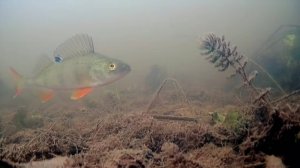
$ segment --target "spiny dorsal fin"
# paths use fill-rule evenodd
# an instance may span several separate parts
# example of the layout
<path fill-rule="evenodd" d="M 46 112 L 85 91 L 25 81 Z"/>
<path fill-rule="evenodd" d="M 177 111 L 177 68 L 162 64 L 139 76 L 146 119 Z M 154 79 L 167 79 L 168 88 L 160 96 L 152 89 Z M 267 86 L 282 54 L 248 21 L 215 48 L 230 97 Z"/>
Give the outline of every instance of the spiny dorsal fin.
<path fill-rule="evenodd" d="M 94 53 L 94 48 L 92 38 L 86 34 L 79 34 L 72 37 L 57 47 L 57 48 L 54 52 L 54 57 L 60 56 L 58 57 L 66 58 L 76 56 L 82 56 L 86 55 L 90 53 Z"/>

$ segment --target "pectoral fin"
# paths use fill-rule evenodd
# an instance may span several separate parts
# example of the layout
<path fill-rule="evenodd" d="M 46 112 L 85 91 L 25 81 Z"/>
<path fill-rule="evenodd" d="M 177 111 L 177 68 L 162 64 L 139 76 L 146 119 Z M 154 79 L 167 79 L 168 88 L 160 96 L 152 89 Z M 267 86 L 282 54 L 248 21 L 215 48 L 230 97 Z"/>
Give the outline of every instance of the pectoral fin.
<path fill-rule="evenodd" d="M 44 103 L 50 100 L 54 97 L 54 92 L 51 90 L 44 90 L 46 91 L 42 91 L 40 95 L 40 99 L 42 100 L 42 103 Z"/>
<path fill-rule="evenodd" d="M 82 88 L 75 90 L 72 94 L 70 98 L 73 100 L 80 100 L 78 99 L 82 98 L 88 94 L 92 91 L 92 88 L 90 87 L 85 87 L 87 88 Z"/>

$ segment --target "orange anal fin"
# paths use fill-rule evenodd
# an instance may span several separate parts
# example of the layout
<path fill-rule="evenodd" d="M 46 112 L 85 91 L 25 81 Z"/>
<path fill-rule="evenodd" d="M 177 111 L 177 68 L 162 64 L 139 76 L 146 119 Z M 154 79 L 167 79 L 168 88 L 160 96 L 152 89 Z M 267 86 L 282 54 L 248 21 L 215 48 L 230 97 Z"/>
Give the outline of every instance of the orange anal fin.
<path fill-rule="evenodd" d="M 54 92 L 52 90 L 49 90 L 41 92 L 40 97 L 43 103 L 44 103 L 50 100 L 54 97 Z"/>
<path fill-rule="evenodd" d="M 80 100 L 78 99 L 82 98 L 88 94 L 92 91 L 92 88 L 91 87 L 87 87 L 85 88 L 81 88 L 76 90 L 72 93 L 71 98 L 73 100 Z"/>

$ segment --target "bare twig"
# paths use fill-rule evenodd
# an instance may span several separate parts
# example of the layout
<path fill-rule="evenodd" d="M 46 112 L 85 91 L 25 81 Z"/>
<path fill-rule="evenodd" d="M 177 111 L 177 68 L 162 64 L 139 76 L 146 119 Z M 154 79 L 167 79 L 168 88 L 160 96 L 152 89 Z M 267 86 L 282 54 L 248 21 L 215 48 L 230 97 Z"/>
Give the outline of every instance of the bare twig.
<path fill-rule="evenodd" d="M 266 164 L 263 162 L 257 162 L 259 163 L 247 164 L 249 165 L 244 165 L 245 168 L 249 168 L 260 167 Z"/>
<path fill-rule="evenodd" d="M 276 86 L 282 93 L 286 95 L 287 94 L 277 81 L 269 74 L 267 70 L 264 70 L 266 69 L 262 67 L 262 66 L 252 59 L 248 58 L 248 60 L 258 67 L 261 71 L 265 73 L 269 78 Z"/>
<path fill-rule="evenodd" d="M 188 107 L 190 111 L 193 111 L 187 98 L 184 91 L 183 91 L 182 87 L 178 84 L 177 80 L 170 78 L 166 78 L 168 79 L 165 79 L 154 94 L 149 104 L 148 105 L 146 110 L 145 113 L 148 113 L 153 107 L 153 106 L 157 100 L 159 96 L 161 91 L 168 81 L 173 82 L 173 83 L 175 87 L 180 93 L 183 98 L 182 102 L 183 101 L 186 105 L 187 104 Z"/>
<path fill-rule="evenodd" d="M 153 118 L 163 120 L 172 120 L 181 121 L 196 122 L 197 124 L 198 120 L 198 119 L 190 117 L 175 116 L 165 115 L 153 115 Z"/>
<path fill-rule="evenodd" d="M 296 90 L 287 95 L 284 96 L 276 100 L 272 101 L 273 104 L 276 103 L 280 102 L 290 97 L 300 93 L 300 89 L 298 90 Z"/>
<path fill-rule="evenodd" d="M 259 94 L 254 100 L 253 103 L 255 103 L 262 99 L 268 94 L 269 94 L 269 93 L 271 89 L 272 88 L 267 88 Z"/>

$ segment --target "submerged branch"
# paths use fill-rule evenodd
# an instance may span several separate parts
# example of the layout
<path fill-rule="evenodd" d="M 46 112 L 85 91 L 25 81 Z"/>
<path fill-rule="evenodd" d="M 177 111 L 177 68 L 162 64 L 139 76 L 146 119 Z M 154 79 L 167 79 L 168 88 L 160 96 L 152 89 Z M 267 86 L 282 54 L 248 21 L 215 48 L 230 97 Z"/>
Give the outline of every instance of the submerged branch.
<path fill-rule="evenodd" d="M 156 91 L 153 96 L 149 104 L 148 105 L 146 110 L 145 113 L 148 113 L 155 103 L 159 96 L 161 91 L 168 81 L 173 82 L 174 86 L 180 93 L 183 98 L 184 103 L 187 104 L 188 107 L 191 112 L 193 111 L 187 98 L 182 88 L 178 83 L 177 80 L 170 78 L 166 78 L 168 79 L 165 79 Z"/>
<path fill-rule="evenodd" d="M 277 81 L 268 73 L 269 72 L 264 69 L 266 68 L 264 68 L 259 64 L 253 60 L 251 59 L 248 60 L 251 62 L 259 68 L 262 72 L 266 74 L 269 78 L 281 92 L 286 95 L 287 94 Z"/>
<path fill-rule="evenodd" d="M 294 95 L 299 94 L 300 94 L 300 89 L 298 90 L 296 90 L 287 95 L 284 96 L 276 100 L 272 101 L 272 103 L 277 103 L 286 99 Z"/>
<path fill-rule="evenodd" d="M 163 120 L 170 120 L 183 121 L 194 122 L 198 123 L 198 119 L 190 117 L 175 116 L 165 115 L 153 115 L 153 118 Z"/>

